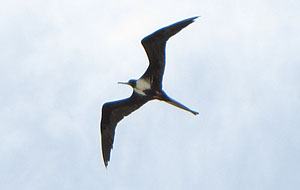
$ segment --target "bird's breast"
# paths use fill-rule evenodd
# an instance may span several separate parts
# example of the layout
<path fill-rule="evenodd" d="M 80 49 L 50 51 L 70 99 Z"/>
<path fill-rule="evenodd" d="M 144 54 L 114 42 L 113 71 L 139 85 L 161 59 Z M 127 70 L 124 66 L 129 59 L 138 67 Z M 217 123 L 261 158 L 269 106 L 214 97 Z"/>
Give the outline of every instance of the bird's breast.
<path fill-rule="evenodd" d="M 140 79 L 138 80 L 137 80 L 135 89 L 134 90 L 138 93 L 144 95 L 145 95 L 147 94 L 143 91 L 151 89 L 151 85 L 149 81 L 149 80 L 144 79 Z"/>

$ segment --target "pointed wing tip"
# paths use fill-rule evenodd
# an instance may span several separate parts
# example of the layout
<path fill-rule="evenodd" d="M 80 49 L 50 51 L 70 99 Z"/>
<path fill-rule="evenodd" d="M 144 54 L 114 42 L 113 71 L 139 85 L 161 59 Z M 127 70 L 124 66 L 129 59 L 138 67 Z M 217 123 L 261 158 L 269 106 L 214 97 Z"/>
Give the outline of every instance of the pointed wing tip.
<path fill-rule="evenodd" d="M 107 152 L 103 151 L 105 152 L 102 152 L 103 160 L 105 168 L 109 167 L 108 166 L 109 161 L 110 163 L 110 155 L 112 148 L 111 148 L 108 153 L 107 155 Z"/>
<path fill-rule="evenodd" d="M 108 161 L 105 161 L 104 163 L 106 170 L 108 166 Z"/>
<path fill-rule="evenodd" d="M 195 22 L 195 19 L 199 18 L 201 16 L 196 16 L 192 17 L 185 20 L 192 20 L 192 22 Z"/>

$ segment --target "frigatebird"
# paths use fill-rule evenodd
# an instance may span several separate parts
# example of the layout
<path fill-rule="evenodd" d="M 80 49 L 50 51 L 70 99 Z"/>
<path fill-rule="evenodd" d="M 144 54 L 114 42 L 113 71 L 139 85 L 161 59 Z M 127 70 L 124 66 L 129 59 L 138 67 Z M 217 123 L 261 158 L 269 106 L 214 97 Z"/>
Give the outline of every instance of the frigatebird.
<path fill-rule="evenodd" d="M 198 16 L 183 20 L 158 30 L 142 39 L 141 42 L 147 54 L 149 61 L 149 65 L 145 73 L 137 80 L 132 79 L 127 82 L 119 82 L 119 84 L 125 84 L 130 85 L 133 89 L 133 93 L 129 98 L 105 103 L 102 108 L 102 116 L 100 124 L 101 131 L 102 153 L 105 166 L 106 168 L 110 159 L 110 155 L 113 144 L 116 126 L 123 118 L 139 108 L 150 100 L 160 100 L 187 111 L 197 116 L 198 112 L 192 110 L 171 98 L 162 90 L 162 81 L 165 64 L 165 49 L 167 40 L 174 35 L 193 22 Z"/>

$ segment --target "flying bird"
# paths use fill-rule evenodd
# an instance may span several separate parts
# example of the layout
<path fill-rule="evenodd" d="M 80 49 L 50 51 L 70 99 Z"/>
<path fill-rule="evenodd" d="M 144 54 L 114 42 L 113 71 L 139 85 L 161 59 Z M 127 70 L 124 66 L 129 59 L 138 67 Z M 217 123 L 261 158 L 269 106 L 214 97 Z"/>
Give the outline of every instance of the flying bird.
<path fill-rule="evenodd" d="M 192 110 L 175 100 L 169 97 L 162 89 L 162 81 L 165 65 L 165 49 L 167 40 L 174 35 L 193 22 L 198 16 L 183 20 L 158 30 L 142 39 L 141 42 L 145 50 L 149 60 L 149 65 L 145 73 L 137 80 L 132 79 L 127 82 L 119 82 L 119 84 L 125 84 L 130 86 L 134 89 L 132 95 L 128 98 L 116 101 L 105 103 L 102 108 L 102 116 L 100 124 L 101 135 L 102 151 L 103 160 L 106 168 L 110 159 L 110 155 L 114 140 L 116 126 L 123 118 L 139 108 L 150 100 L 160 100 L 187 111 L 197 116 L 198 112 Z"/>

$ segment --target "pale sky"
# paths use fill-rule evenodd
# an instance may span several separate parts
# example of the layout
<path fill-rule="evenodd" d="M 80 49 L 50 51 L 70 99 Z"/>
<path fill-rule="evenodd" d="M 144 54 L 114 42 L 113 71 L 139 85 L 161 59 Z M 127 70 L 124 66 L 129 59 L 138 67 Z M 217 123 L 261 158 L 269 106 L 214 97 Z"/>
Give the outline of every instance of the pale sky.
<path fill-rule="evenodd" d="M 300 0 L 255 0 L 251 1 L 191 0 L 186 1 L 170 0 L 139 1 L 135 0 L 122 1 L 76 0 L 44 1 L 39 0 L 12 0 L 1 2 L 0 11 L 0 123 L 0 188 L 7 190 L 100 189 L 127 190 L 136 189 L 179 190 L 183 189 L 220 190 L 283 190 L 300 188 L 300 55 Z M 193 23 L 169 40 L 167 46 L 167 61 L 164 79 L 164 89 L 172 97 L 200 113 L 196 116 L 159 101 L 151 101 L 119 123 L 108 169 L 104 167 L 99 143 L 100 139 L 98 124 L 103 103 L 128 97 L 132 91 L 130 87 L 117 85 L 117 82 L 140 77 L 148 67 L 148 61 L 140 40 L 145 36 L 162 27 L 192 16 L 201 16 Z"/>

